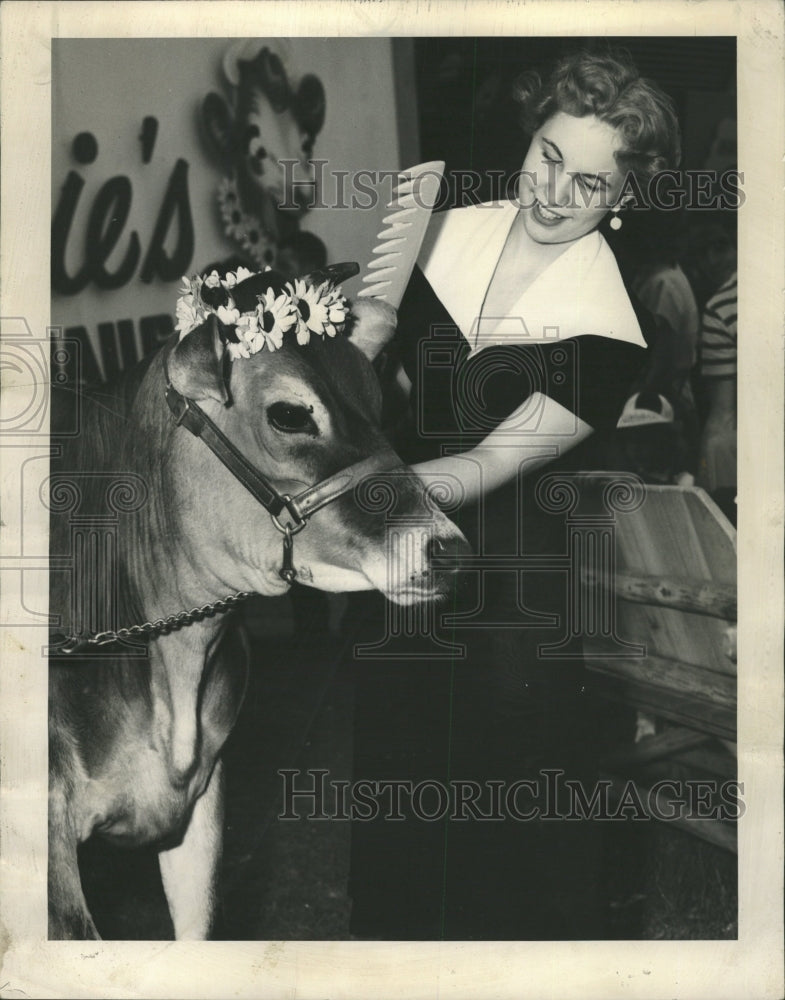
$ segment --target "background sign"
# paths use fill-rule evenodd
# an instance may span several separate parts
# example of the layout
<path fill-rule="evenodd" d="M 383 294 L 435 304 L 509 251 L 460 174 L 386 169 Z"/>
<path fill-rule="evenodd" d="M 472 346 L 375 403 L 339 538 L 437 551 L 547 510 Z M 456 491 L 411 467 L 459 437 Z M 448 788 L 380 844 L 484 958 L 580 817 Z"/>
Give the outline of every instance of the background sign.
<path fill-rule="evenodd" d="M 341 191 L 342 179 L 363 170 L 368 178 L 401 167 L 397 134 L 392 39 L 155 39 L 56 39 L 53 44 L 52 231 L 52 324 L 66 338 L 81 340 L 81 376 L 89 381 L 107 379 L 151 350 L 174 329 L 175 303 L 181 276 L 233 258 L 260 269 L 263 261 L 296 273 L 326 259 L 367 261 L 379 228 L 380 213 L 368 207 L 373 198 Z"/>

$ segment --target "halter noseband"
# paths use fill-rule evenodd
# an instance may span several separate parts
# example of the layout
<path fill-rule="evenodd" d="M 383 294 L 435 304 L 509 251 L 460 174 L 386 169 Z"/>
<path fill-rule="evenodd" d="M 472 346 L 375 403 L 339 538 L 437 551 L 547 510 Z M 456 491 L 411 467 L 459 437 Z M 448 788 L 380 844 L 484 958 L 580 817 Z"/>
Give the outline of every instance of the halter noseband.
<path fill-rule="evenodd" d="M 402 465 L 401 459 L 392 451 L 383 452 L 355 463 L 309 487 L 295 496 L 280 493 L 264 474 L 249 462 L 194 400 L 182 395 L 170 382 L 166 357 L 164 358 L 165 394 L 167 403 L 177 423 L 202 440 L 231 473 L 254 497 L 270 515 L 273 524 L 283 535 L 283 556 L 280 577 L 290 584 L 297 576 L 292 561 L 292 537 L 306 527 L 310 517 L 322 508 L 336 500 L 354 488 L 360 481 L 371 473 L 385 471 Z M 285 511 L 291 519 L 281 524 L 280 516 Z"/>

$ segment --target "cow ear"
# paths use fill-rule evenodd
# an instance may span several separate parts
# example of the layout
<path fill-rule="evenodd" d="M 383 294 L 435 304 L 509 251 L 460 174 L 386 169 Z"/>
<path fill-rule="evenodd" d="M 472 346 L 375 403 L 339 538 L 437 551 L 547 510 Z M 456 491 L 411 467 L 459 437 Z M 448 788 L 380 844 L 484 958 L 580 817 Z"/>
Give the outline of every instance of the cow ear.
<path fill-rule="evenodd" d="M 170 382 L 179 393 L 194 400 L 214 399 L 224 405 L 228 404 L 229 396 L 225 374 L 225 346 L 219 334 L 216 316 L 210 316 L 203 324 L 182 338 L 171 353 L 168 360 L 168 373 Z"/>
<path fill-rule="evenodd" d="M 372 363 L 396 333 L 397 314 L 394 308 L 381 300 L 368 297 L 356 299 L 352 304 L 351 323 L 348 333 L 350 340 Z"/>
<path fill-rule="evenodd" d="M 323 266 L 300 277 L 307 284 L 317 286 L 328 281 L 333 286 L 339 285 L 360 273 L 360 266 L 355 262 L 347 261 Z"/>

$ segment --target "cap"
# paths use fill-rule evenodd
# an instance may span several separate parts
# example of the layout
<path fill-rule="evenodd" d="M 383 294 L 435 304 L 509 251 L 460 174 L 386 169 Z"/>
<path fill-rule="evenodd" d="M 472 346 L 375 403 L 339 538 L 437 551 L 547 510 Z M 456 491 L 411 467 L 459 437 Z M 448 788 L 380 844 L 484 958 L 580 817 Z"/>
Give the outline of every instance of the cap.
<path fill-rule="evenodd" d="M 635 394 L 629 398 L 625 405 L 617 423 L 617 429 L 622 429 L 647 425 L 660 424 L 672 424 L 674 420 L 674 413 L 672 405 L 664 396 L 651 392 L 644 392 Z"/>

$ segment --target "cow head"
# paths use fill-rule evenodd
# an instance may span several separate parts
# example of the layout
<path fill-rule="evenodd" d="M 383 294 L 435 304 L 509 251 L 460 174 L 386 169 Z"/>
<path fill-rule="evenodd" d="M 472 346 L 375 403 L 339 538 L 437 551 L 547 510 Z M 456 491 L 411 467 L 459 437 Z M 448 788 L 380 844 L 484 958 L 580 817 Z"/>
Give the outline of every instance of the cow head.
<path fill-rule="evenodd" d="M 381 389 L 369 357 L 381 328 L 394 322 L 394 312 L 381 304 L 357 306 L 353 336 L 310 336 L 307 343 L 299 343 L 296 329 L 285 333 L 277 350 L 261 349 L 239 358 L 222 322 L 213 314 L 180 341 L 169 359 L 170 381 L 181 394 L 196 400 L 241 453 L 283 493 L 294 495 L 362 459 L 392 450 L 381 429 Z M 373 474 L 352 491 L 317 512 L 294 540 L 294 565 L 299 581 L 328 592 L 376 588 L 399 604 L 438 599 L 449 591 L 451 572 L 434 568 L 435 557 L 458 554 L 468 549 L 461 533 L 433 503 L 418 476 L 402 464 Z M 184 498 L 180 515 L 192 525 L 210 511 L 205 541 L 211 552 L 197 556 L 226 576 L 225 584 L 275 594 L 287 586 L 280 580 L 281 538 L 267 513 L 198 440 L 181 439 L 182 455 L 177 493 Z M 259 274 L 237 285 L 232 296 L 240 313 L 253 308 L 271 279 Z M 243 567 L 240 580 L 230 565 Z M 198 479 L 198 490 L 187 486 Z"/>

